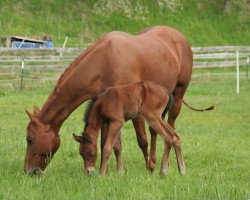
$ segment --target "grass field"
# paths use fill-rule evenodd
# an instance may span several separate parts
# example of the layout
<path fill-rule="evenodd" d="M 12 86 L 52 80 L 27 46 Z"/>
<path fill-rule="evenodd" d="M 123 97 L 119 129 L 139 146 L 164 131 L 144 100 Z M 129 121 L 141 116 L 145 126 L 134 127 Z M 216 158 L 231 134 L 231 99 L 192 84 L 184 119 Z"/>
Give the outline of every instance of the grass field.
<path fill-rule="evenodd" d="M 105 176 L 100 176 L 97 171 L 89 177 L 82 172 L 83 161 L 78 153 L 78 144 L 72 139 L 72 133 L 80 133 L 83 127 L 82 120 L 84 105 L 78 108 L 65 122 L 60 130 L 61 140 L 61 147 L 47 168 L 45 174 L 39 178 L 30 177 L 24 174 L 23 165 L 26 146 L 26 128 L 28 120 L 23 108 L 33 109 L 33 105 L 42 106 L 50 92 L 51 88 L 36 88 L 24 91 L 4 89 L 0 89 L 0 148 L 0 199 L 110 199 L 241 199 L 249 199 L 250 163 L 249 157 L 250 153 L 250 117 L 249 113 L 250 103 L 250 81 L 242 77 L 241 81 L 240 94 L 236 95 L 235 78 L 219 78 L 211 79 L 193 79 L 186 94 L 185 99 L 195 107 L 205 107 L 215 102 L 218 106 L 214 111 L 202 113 L 190 111 L 184 106 L 176 124 L 177 131 L 181 134 L 185 160 L 187 168 L 186 176 L 179 176 L 173 151 L 171 155 L 169 176 L 159 177 L 160 162 L 164 143 L 158 137 L 157 156 L 157 161 L 155 173 L 151 174 L 146 171 L 142 154 L 137 144 L 133 127 L 129 121 L 124 128 L 122 136 L 124 169 L 124 175 L 117 175 L 114 155 L 110 158 L 109 173 Z"/>

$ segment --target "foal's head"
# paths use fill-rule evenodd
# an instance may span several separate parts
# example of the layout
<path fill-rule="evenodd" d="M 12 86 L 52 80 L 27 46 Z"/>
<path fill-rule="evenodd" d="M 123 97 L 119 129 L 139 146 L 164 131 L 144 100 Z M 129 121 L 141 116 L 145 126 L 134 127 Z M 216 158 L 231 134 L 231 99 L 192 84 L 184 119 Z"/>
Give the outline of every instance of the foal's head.
<path fill-rule="evenodd" d="M 96 163 L 98 151 L 97 149 L 97 145 L 92 142 L 90 137 L 85 133 L 83 133 L 83 136 L 75 136 L 77 135 L 73 134 L 74 139 L 78 142 L 80 143 L 80 147 L 79 152 L 83 159 L 84 163 L 84 172 L 86 173 L 90 173 L 94 171 L 94 168 Z"/>

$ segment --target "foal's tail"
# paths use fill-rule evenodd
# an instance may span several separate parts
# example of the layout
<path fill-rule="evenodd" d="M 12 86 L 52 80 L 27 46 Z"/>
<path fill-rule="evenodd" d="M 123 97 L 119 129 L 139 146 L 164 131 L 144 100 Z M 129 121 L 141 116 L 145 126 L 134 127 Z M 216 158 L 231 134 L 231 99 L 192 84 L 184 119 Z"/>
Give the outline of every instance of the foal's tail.
<path fill-rule="evenodd" d="M 183 104 L 185 105 L 190 109 L 194 111 L 202 112 L 205 111 L 213 110 L 215 107 L 215 105 L 211 105 L 210 107 L 203 109 L 198 109 L 194 108 L 188 104 L 187 103 L 187 102 L 182 99 Z"/>
<path fill-rule="evenodd" d="M 169 99 L 169 100 L 166 107 L 163 112 L 162 115 L 162 119 L 164 119 L 167 112 L 169 111 L 173 104 L 174 100 L 173 94 L 172 93 L 168 91 Z"/>

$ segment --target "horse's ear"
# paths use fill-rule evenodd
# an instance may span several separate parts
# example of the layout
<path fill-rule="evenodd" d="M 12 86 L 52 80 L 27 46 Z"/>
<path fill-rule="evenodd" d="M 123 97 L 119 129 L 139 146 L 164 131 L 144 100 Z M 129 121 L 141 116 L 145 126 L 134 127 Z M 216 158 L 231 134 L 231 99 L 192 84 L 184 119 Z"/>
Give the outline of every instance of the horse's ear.
<path fill-rule="evenodd" d="M 39 113 L 40 110 L 39 109 L 37 106 L 34 106 L 34 111 L 33 112 L 35 116 Z"/>
<path fill-rule="evenodd" d="M 80 143 L 81 143 L 82 139 L 82 136 L 78 136 L 73 133 L 73 136 L 76 141 Z"/>
<path fill-rule="evenodd" d="M 36 117 L 26 109 L 25 110 L 31 121 L 32 120 Z"/>

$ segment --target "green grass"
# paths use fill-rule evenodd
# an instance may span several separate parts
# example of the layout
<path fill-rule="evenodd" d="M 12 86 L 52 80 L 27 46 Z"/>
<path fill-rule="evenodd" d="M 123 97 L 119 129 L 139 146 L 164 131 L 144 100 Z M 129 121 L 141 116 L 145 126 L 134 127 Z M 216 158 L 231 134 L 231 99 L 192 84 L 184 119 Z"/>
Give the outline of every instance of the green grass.
<path fill-rule="evenodd" d="M 160 0 L 155 1 L 147 0 L 87 0 L 83 1 L 73 0 L 54 1 L 46 0 L 24 0 L 20 1 L 14 0 L 2 0 L 0 3 L 0 36 L 12 35 L 31 36 L 53 36 L 55 46 L 62 46 L 65 38 L 69 36 L 67 47 L 78 46 L 82 47 L 94 41 L 105 33 L 116 30 L 128 32 L 134 34 L 146 27 L 157 25 L 166 25 L 176 28 L 184 34 L 190 42 L 192 46 L 240 45 L 249 45 L 250 30 L 249 32 L 250 18 L 249 10 L 250 6 L 248 0 L 230 0 L 228 9 L 223 9 L 223 4 L 224 0 L 170 0 L 172 1 Z M 174 11 L 168 7 L 166 2 L 175 2 L 176 7 Z M 157 2 L 162 2 L 163 7 Z"/>
<path fill-rule="evenodd" d="M 177 131 L 181 134 L 185 161 L 187 168 L 186 176 L 179 176 L 173 151 L 171 155 L 170 172 L 166 177 L 159 177 L 160 162 L 164 143 L 158 137 L 157 154 L 157 162 L 154 174 L 150 174 L 146 171 L 142 154 L 137 144 L 135 134 L 131 122 L 127 123 L 122 134 L 124 174 L 120 176 L 116 173 L 114 154 L 110 159 L 108 175 L 102 177 L 96 172 L 90 176 L 85 175 L 82 170 L 83 164 L 82 159 L 78 153 L 78 144 L 72 139 L 72 133 L 80 133 L 83 127 L 82 118 L 85 104 L 78 108 L 65 122 L 60 130 L 61 140 L 61 146 L 42 177 L 38 178 L 30 177 L 24 174 L 23 167 L 26 145 L 26 127 L 29 120 L 23 109 L 26 108 L 32 110 L 34 105 L 41 107 L 46 100 L 51 88 L 39 87 L 21 92 L 17 89 L 0 89 L 0 136 L 0 199 L 126 199 L 230 199 L 250 199 L 249 191 L 250 165 L 249 156 L 250 144 L 249 129 L 250 131 L 249 114 L 250 103 L 249 82 L 243 76 L 241 80 L 240 94 L 236 94 L 235 78 L 211 79 L 200 79 L 194 78 L 189 87 L 185 97 L 186 101 L 196 107 L 205 107 L 215 102 L 218 106 L 214 111 L 202 113 L 190 111 L 184 106 L 176 124 Z M 99 167 L 99 159 L 96 166 Z"/>

